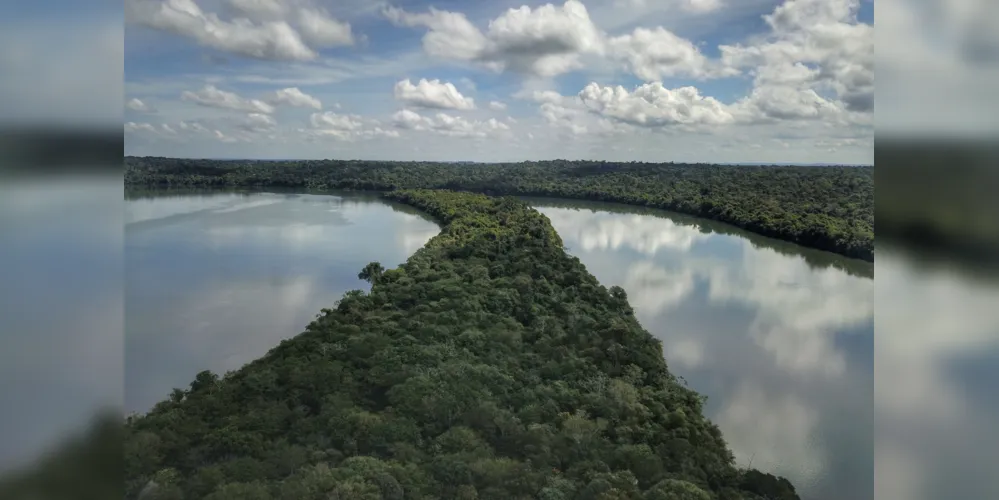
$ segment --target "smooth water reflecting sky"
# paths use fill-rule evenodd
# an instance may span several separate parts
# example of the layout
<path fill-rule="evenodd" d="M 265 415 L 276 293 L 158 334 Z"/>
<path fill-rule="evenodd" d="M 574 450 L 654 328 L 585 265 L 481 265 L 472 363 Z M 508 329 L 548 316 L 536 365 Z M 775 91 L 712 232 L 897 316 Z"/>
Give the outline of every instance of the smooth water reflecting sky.
<path fill-rule="evenodd" d="M 550 219 L 568 247 L 603 284 L 624 286 L 643 326 L 662 340 L 668 366 L 708 398 L 707 413 L 721 428 L 740 465 L 748 465 L 790 477 L 805 500 L 849 499 L 930 500 L 941 498 L 999 498 L 999 478 L 992 470 L 999 459 L 999 327 L 999 286 L 944 272 L 929 272 L 900 255 L 879 250 L 875 290 L 872 265 L 757 236 L 707 221 L 617 205 L 533 200 Z M 131 199 L 126 201 L 126 410 L 144 410 L 205 368 L 220 372 L 238 367 L 303 329 L 321 308 L 331 306 L 347 289 L 367 287 L 355 275 L 368 261 L 379 260 L 388 268 L 401 263 L 439 230 L 407 207 L 392 207 L 374 198 L 271 194 L 217 194 Z M 879 336 L 873 336 L 876 297 Z"/>
<path fill-rule="evenodd" d="M 125 312 L 126 358 L 125 411 L 145 411 L 176 387 L 186 388 L 196 373 L 207 368 L 219 373 L 235 369 L 262 355 L 282 340 L 301 332 L 322 308 L 333 306 L 346 290 L 368 287 L 356 274 L 369 261 L 379 261 L 387 267 L 396 267 L 440 230 L 430 221 L 369 197 L 263 193 L 249 194 L 221 194 L 149 197 L 126 200 L 125 217 Z"/>
<path fill-rule="evenodd" d="M 664 213 L 615 213 L 602 204 L 571 203 L 548 207 L 541 202 L 534 205 L 550 219 L 566 245 L 605 286 L 622 285 L 643 326 L 663 341 L 664 354 L 671 369 L 708 398 L 706 412 L 720 426 L 738 462 L 789 477 L 805 499 L 865 499 L 873 496 L 873 266 L 756 237 L 689 219 L 666 218 Z"/>

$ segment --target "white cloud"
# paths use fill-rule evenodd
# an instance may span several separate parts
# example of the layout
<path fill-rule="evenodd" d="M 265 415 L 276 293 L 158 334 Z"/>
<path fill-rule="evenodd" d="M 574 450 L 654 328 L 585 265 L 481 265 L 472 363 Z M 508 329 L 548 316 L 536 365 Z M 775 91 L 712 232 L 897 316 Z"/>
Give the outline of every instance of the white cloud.
<path fill-rule="evenodd" d="M 700 79 L 733 75 L 739 73 L 734 68 L 726 68 L 709 60 L 691 41 L 684 39 L 661 27 L 653 29 L 637 28 L 630 34 L 612 38 L 608 42 L 611 56 L 615 59 L 622 61 L 629 70 L 638 77 L 648 81 L 660 80 L 669 77 L 690 77 Z"/>
<path fill-rule="evenodd" d="M 579 97 L 588 109 L 600 115 L 632 125 L 644 127 L 658 127 L 676 124 L 689 125 L 722 125 L 735 122 L 735 118 L 726 105 L 711 97 L 703 97 L 695 87 L 684 87 L 672 90 L 665 88 L 660 81 L 642 85 L 630 92 L 621 86 L 613 87 L 590 83 L 579 93 Z"/>
<path fill-rule="evenodd" d="M 189 38 L 204 46 L 227 52 L 260 59 L 285 60 L 311 60 L 316 58 L 316 52 L 307 46 L 297 31 L 285 21 L 265 21 L 257 23 L 245 18 L 236 18 L 230 21 L 221 20 L 216 13 L 206 13 L 192 0 L 125 0 L 125 17 L 128 22 L 153 28 Z"/>
<path fill-rule="evenodd" d="M 286 9 L 280 0 L 225 0 L 224 4 L 227 9 L 232 11 L 235 15 L 249 18 L 255 20 L 268 20 L 279 19 L 286 13 Z"/>
<path fill-rule="evenodd" d="M 644 7 L 648 7 L 656 3 L 668 3 L 670 7 L 678 6 L 685 11 L 695 13 L 705 13 L 712 12 L 720 8 L 723 4 L 722 0 L 678 0 L 671 2 L 664 0 L 615 0 L 616 6 L 620 8 L 629 8 L 632 10 L 642 11 Z"/>
<path fill-rule="evenodd" d="M 706 13 L 716 11 L 723 6 L 722 0 L 686 0 L 683 4 L 683 8 L 686 10 L 699 13 Z"/>
<path fill-rule="evenodd" d="M 152 125 L 148 123 L 128 122 L 124 124 L 124 131 L 127 133 L 131 133 L 143 131 L 153 133 L 157 132 L 156 128 Z"/>
<path fill-rule="evenodd" d="M 440 57 L 461 60 L 474 60 L 485 49 L 487 42 L 485 37 L 467 18 L 464 14 L 438 10 L 432 7 L 425 14 L 413 14 L 394 7 L 388 7 L 383 12 L 384 16 L 398 26 L 414 27 L 421 26 L 430 30 L 423 38 L 423 47 L 428 54 Z"/>
<path fill-rule="evenodd" d="M 475 109 L 474 100 L 461 94 L 451 82 L 442 82 L 436 79 L 430 80 L 422 79 L 415 85 L 408 79 L 396 83 L 394 90 L 395 98 L 403 103 L 419 107 L 442 109 L 467 110 Z"/>
<path fill-rule="evenodd" d="M 328 111 L 323 113 L 313 113 L 310 118 L 311 129 L 300 129 L 299 132 L 305 135 L 306 139 L 311 140 L 330 138 L 342 141 L 351 142 L 359 139 L 388 138 L 399 138 L 399 133 L 395 130 L 382 129 L 375 120 L 367 120 L 359 115 L 353 114 L 340 114 Z"/>
<path fill-rule="evenodd" d="M 183 131 L 187 131 L 205 134 L 209 133 L 208 129 L 199 123 L 195 122 L 191 122 L 181 121 L 179 124 L 179 128 Z"/>
<path fill-rule="evenodd" d="M 497 71 L 507 70 L 546 77 L 558 75 L 580 67 L 580 55 L 589 53 L 600 54 L 603 50 L 603 34 L 593 23 L 584 5 L 576 0 L 569 0 L 560 7 L 548 4 L 533 9 L 527 6 L 509 10 L 489 22 L 486 34 L 471 23 L 464 14 L 438 10 L 433 8 L 424 14 L 409 13 L 397 8 L 389 8 L 384 11 L 385 16 L 397 25 L 413 27 L 420 26 L 430 29 L 423 39 L 424 50 L 429 54 L 439 57 L 478 62 Z"/>
<path fill-rule="evenodd" d="M 214 130 L 213 133 L 215 138 L 221 142 L 227 143 L 231 143 L 238 142 L 237 138 L 230 136 L 228 136 L 219 130 Z"/>
<path fill-rule="evenodd" d="M 261 113 L 250 113 L 240 125 L 240 128 L 252 132 L 260 132 L 272 130 L 276 127 L 277 123 L 275 119 L 269 115 Z"/>
<path fill-rule="evenodd" d="M 738 155 L 752 154 L 753 161 L 862 161 L 874 114 L 862 111 L 864 65 L 835 64 L 822 54 L 863 53 L 863 44 L 847 44 L 855 24 L 847 0 L 833 0 L 837 5 L 801 8 L 813 0 L 793 0 L 770 16 L 763 32 L 722 48 L 717 58 L 695 38 L 686 39 L 675 34 L 702 33 L 700 27 L 676 28 L 688 22 L 708 22 L 693 11 L 713 9 L 718 2 L 667 0 L 669 10 L 655 2 L 631 10 L 656 13 L 655 17 L 621 14 L 644 22 L 604 21 L 615 1 L 562 2 L 490 12 L 478 9 L 459 12 L 372 7 L 397 25 L 421 28 L 423 43 L 406 49 L 398 58 L 377 54 L 355 57 L 327 57 L 276 64 L 268 60 L 211 67 L 212 73 L 178 78 L 171 89 L 140 74 L 141 81 L 127 82 L 127 96 L 159 106 L 161 115 L 182 135 L 177 122 L 199 120 L 207 127 L 238 137 L 241 119 L 251 113 L 274 114 L 273 108 L 289 106 L 313 110 L 334 109 L 333 101 L 347 102 L 339 88 L 320 85 L 360 79 L 383 81 L 350 95 L 352 111 L 364 116 L 362 130 L 382 129 L 406 135 L 404 126 L 386 119 L 384 126 L 367 116 L 382 118 L 386 105 L 376 88 L 395 84 L 394 97 L 417 114 L 419 127 L 442 137 L 495 135 L 505 131 L 482 120 L 493 114 L 502 125 L 522 129 L 504 136 L 518 141 L 496 147 L 499 152 L 549 158 L 566 157 L 566 153 L 612 159 L 665 157 L 684 160 L 739 161 Z M 316 52 L 316 40 L 304 35 L 308 11 L 323 4 L 338 19 L 356 22 L 358 16 L 345 17 L 345 9 L 311 0 L 217 0 L 212 2 L 127 0 L 133 21 L 136 13 L 148 15 L 139 23 L 167 29 L 222 29 L 213 37 L 224 38 L 241 23 L 259 30 L 269 23 L 285 23 L 307 49 Z M 484 71 L 507 71 L 520 78 L 501 94 L 477 95 L 468 77 L 417 80 L 433 63 L 431 56 L 462 62 Z M 702 85 L 669 84 L 670 79 L 724 79 L 742 73 L 753 79 L 753 88 L 742 96 L 710 95 Z M 189 106 L 167 109 L 165 94 L 187 90 L 185 101 L 240 112 L 224 123 Z M 566 73 L 577 68 L 593 84 L 560 95 L 563 83 L 547 77 Z M 452 122 L 418 108 L 449 110 L 486 109 L 484 113 L 461 114 L 476 118 Z M 537 114 L 508 119 L 506 109 L 524 106 L 511 103 L 511 98 L 536 102 Z M 769 135 L 792 129 L 809 137 L 776 143 Z M 625 72 L 636 75 L 647 85 L 619 87 Z M 295 126 L 284 130 L 282 121 L 278 142 L 295 141 Z M 359 147 L 350 154 L 379 156 L 384 149 Z M 256 136 L 255 151 L 265 151 L 270 135 Z M 729 3 L 726 8 L 745 14 L 759 8 Z M 805 150 L 820 138 L 828 138 L 829 146 Z M 321 151 L 302 148 L 295 154 L 322 155 Z M 530 147 L 525 138 L 528 132 L 540 140 Z M 485 148 L 470 155 L 488 161 Z M 150 141 L 144 141 L 140 149 L 153 152 Z M 469 157 L 470 151 L 452 151 L 455 156 Z M 855 143 L 841 142 L 841 138 L 858 139 Z M 657 16 L 672 11 L 670 20 Z M 421 143 L 425 155 L 432 147 Z M 196 91 L 204 81 L 212 85 Z M 743 142 L 733 137 L 749 134 Z M 402 81 L 399 75 L 417 75 Z"/>
<path fill-rule="evenodd" d="M 828 90 L 834 93 L 842 103 L 842 107 L 850 111 L 867 113 L 873 111 L 874 73 L 874 26 L 857 22 L 858 0 L 788 0 L 763 18 L 770 28 L 770 34 L 747 44 L 721 45 L 722 63 L 732 68 L 747 69 L 755 76 L 755 87 L 765 89 L 772 86 L 787 86 L 799 90 Z M 785 93 L 794 100 L 794 94 Z"/>
<path fill-rule="evenodd" d="M 358 115 L 346 115 L 328 111 L 323 113 L 313 113 L 310 118 L 310 122 L 314 128 L 326 128 L 347 131 L 357 130 L 363 127 L 363 123 L 362 118 Z"/>
<path fill-rule="evenodd" d="M 205 86 L 200 90 L 195 92 L 189 91 L 183 92 L 181 96 L 182 100 L 193 102 L 203 106 L 240 111 L 262 113 L 270 114 L 274 112 L 274 107 L 266 102 L 256 99 L 246 99 L 234 93 L 221 90 L 210 84 Z"/>
<path fill-rule="evenodd" d="M 141 100 L 137 98 L 133 98 L 126 102 L 126 107 L 132 110 L 145 113 L 153 113 L 157 110 L 152 106 Z"/>
<path fill-rule="evenodd" d="M 827 100 L 820 96 L 813 89 L 803 89 L 786 86 L 766 86 L 755 88 L 749 97 L 740 102 L 738 108 L 742 119 L 749 122 L 764 119 L 791 120 L 802 119 L 834 119 L 844 117 L 846 112 L 838 103 Z"/>
<path fill-rule="evenodd" d="M 274 95 L 269 101 L 274 104 L 284 104 L 295 107 L 308 107 L 316 109 L 322 109 L 322 104 L 320 100 L 310 95 L 304 93 L 296 87 L 291 87 L 275 91 Z"/>
<path fill-rule="evenodd" d="M 540 104 L 548 102 L 553 103 L 562 103 L 566 98 L 557 92 L 552 90 L 529 90 L 523 89 L 511 95 L 516 99 L 520 99 L 535 102 Z"/>
<path fill-rule="evenodd" d="M 559 8 L 549 3 L 532 10 L 526 6 L 510 10 L 489 23 L 487 35 L 491 43 L 481 58 L 514 71 L 542 76 L 554 76 L 580 67 L 579 55 L 587 53 L 601 53 L 603 49 L 603 34 L 593 23 L 585 6 L 576 0 L 569 0 Z"/>
<path fill-rule="evenodd" d="M 298 21 L 304 40 L 316 47 L 332 47 L 353 45 L 355 41 L 351 26 L 347 23 L 330 17 L 328 12 L 322 9 L 314 9 L 304 8 L 299 11 Z"/>
<path fill-rule="evenodd" d="M 401 110 L 393 115 L 392 120 L 394 125 L 401 129 L 430 132 L 451 137 L 473 137 L 482 138 L 496 135 L 503 132 L 509 131 L 509 126 L 493 118 L 484 121 L 468 120 L 464 118 L 453 116 L 443 113 L 438 113 L 433 117 L 426 117 L 409 110 Z"/>

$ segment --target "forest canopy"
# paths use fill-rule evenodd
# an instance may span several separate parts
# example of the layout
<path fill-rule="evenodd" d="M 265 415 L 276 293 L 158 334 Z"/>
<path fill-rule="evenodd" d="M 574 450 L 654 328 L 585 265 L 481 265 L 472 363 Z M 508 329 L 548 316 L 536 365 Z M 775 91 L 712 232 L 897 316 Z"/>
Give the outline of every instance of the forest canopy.
<path fill-rule="evenodd" d="M 703 416 L 704 398 L 678 380 L 667 368 L 661 343 L 639 325 L 623 288 L 601 286 L 577 258 L 569 256 L 547 218 L 518 200 L 444 191 L 402 190 L 384 196 L 419 208 L 442 222 L 442 231 L 395 270 L 371 262 L 358 275 L 372 283 L 370 292 L 355 289 L 317 317 L 304 331 L 237 371 L 218 375 L 205 370 L 146 413 L 127 418 L 124 445 L 126 498 L 161 499 L 494 499 L 679 500 L 798 499 L 789 481 L 756 471 L 738 469 L 719 429 Z"/>
<path fill-rule="evenodd" d="M 496 195 L 539 196 L 614 202 L 663 209 L 717 220 L 767 236 L 870 261 L 874 260 L 874 167 L 739 166 L 696 164 L 576 161 L 563 160 L 501 164 L 473 164 L 336 160 L 286 161 L 196 160 L 155 157 L 125 157 L 125 184 L 134 187 L 280 187 L 310 189 L 346 189 L 387 191 L 397 189 L 449 189 Z"/>

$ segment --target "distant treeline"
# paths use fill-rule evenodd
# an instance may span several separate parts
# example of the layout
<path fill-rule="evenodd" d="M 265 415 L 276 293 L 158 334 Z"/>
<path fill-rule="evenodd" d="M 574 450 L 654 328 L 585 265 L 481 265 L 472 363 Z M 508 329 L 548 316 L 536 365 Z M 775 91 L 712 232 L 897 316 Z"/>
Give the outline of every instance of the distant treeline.
<path fill-rule="evenodd" d="M 434 162 L 401 162 L 334 160 L 273 161 L 199 160 L 152 157 L 125 157 L 125 182 L 127 186 L 170 187 L 287 187 L 317 189 L 391 190 L 416 188 L 461 190 L 494 195 L 540 196 L 615 202 L 664 209 L 720 221 L 760 234 L 869 261 L 874 259 L 874 167 L 731 166 L 700 164 L 577 161 L 562 160 L 500 164 L 461 164 Z"/>

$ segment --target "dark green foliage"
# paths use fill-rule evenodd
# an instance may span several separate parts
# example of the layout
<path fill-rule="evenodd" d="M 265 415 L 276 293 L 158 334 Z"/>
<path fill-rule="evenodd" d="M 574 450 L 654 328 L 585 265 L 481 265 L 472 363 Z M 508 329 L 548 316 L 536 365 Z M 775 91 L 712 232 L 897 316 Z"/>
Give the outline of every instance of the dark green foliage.
<path fill-rule="evenodd" d="M 192 160 L 147 157 L 125 157 L 127 186 L 241 187 L 286 187 L 324 189 L 390 190 L 397 189 L 452 189 L 496 195 L 544 196 L 616 202 L 670 210 L 725 222 L 757 233 L 870 261 L 874 259 L 874 167 L 799 167 L 629 163 L 556 160 L 513 164 L 483 164 L 467 165 L 421 162 L 337 161 L 295 161 L 291 162 Z"/>
<path fill-rule="evenodd" d="M 771 487 L 736 469 L 719 430 L 702 415 L 703 398 L 683 385 L 666 369 L 661 344 L 637 323 L 622 289 L 602 287 L 577 259 L 568 255 L 547 218 L 514 199 L 441 191 L 400 191 L 385 195 L 430 213 L 445 227 L 398 269 L 384 270 L 374 262 L 361 273 L 374 279 L 371 292 L 349 291 L 334 309 L 326 309 L 302 334 L 279 345 L 262 358 L 222 377 L 202 372 L 188 390 L 163 401 L 147 414 L 130 418 L 126 426 L 126 498 L 133 498 L 152 481 L 163 491 L 190 499 L 535 499 L 753 499 Z"/>

